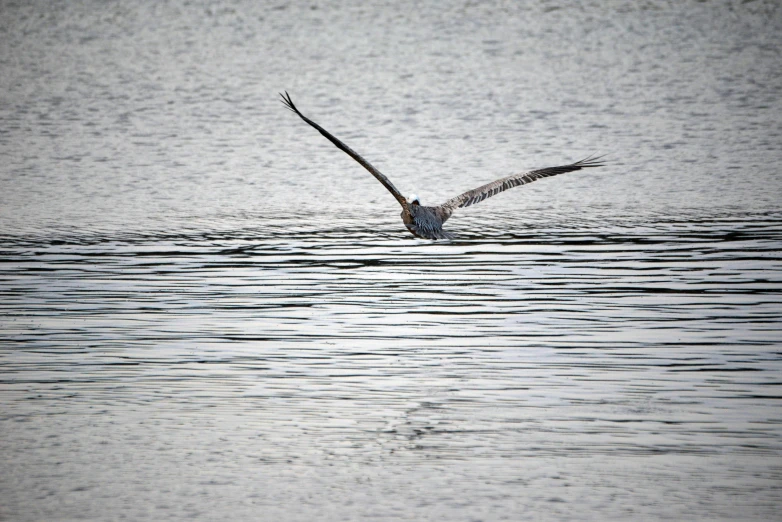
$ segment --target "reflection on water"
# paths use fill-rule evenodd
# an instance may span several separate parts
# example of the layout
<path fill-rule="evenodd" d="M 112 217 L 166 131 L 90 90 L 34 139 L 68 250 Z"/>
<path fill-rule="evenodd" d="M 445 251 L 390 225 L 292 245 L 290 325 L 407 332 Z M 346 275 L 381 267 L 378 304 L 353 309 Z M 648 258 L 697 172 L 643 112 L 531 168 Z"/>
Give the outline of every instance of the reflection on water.
<path fill-rule="evenodd" d="M 555 515 L 557 503 L 573 503 L 621 517 L 626 502 L 639 503 L 634 514 L 678 514 L 682 504 L 701 506 L 699 516 L 734 514 L 769 515 L 779 500 L 780 468 L 768 464 L 779 456 L 782 426 L 778 410 L 782 308 L 782 215 L 719 215 L 697 221 L 615 221 L 602 226 L 549 216 L 548 226 L 533 230 L 542 214 L 525 221 L 497 221 L 486 231 L 464 218 L 457 241 L 434 243 L 410 238 L 396 223 L 345 221 L 326 231 L 300 220 L 301 230 L 285 233 L 257 228 L 186 235 L 73 236 L 5 238 L 1 268 L 4 414 L 3 456 L 14 491 L 32 490 L 77 502 L 99 493 L 109 505 L 128 488 L 158 495 L 171 514 L 194 515 L 199 508 L 166 505 L 170 498 L 217 497 L 217 505 L 236 516 L 248 516 L 259 506 L 278 516 L 301 518 L 337 496 L 383 511 L 401 505 L 419 506 L 398 518 L 432 516 L 424 507 L 436 497 L 443 513 L 479 512 L 491 498 L 501 512 L 520 506 Z M 741 500 L 729 506 L 712 498 L 715 491 Z M 625 499 L 612 507 L 597 504 L 613 496 Z M 91 513 L 90 509 L 69 508 L 69 513 Z M 42 503 L 40 517 L 53 513 Z M 137 517 L 151 512 L 131 507 Z"/>

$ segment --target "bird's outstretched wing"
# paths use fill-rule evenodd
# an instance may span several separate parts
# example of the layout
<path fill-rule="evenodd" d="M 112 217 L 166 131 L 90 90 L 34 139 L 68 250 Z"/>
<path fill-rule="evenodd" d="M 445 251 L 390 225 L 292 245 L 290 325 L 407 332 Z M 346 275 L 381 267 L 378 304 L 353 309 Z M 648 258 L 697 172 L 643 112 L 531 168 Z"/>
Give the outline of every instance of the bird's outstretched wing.
<path fill-rule="evenodd" d="M 404 208 L 406 208 L 407 203 L 405 198 L 396 187 L 392 184 L 388 178 L 357 153 L 319 125 L 302 114 L 293 103 L 291 97 L 287 92 L 280 94 L 284 105 L 311 126 L 317 130 L 337 147 L 346 153 L 372 174 L 391 193 Z"/>
<path fill-rule="evenodd" d="M 591 167 L 599 167 L 604 165 L 600 157 L 589 157 L 568 165 L 546 168 L 509 176 L 497 180 L 457 196 L 440 206 L 451 211 L 456 208 L 465 207 L 478 203 L 488 198 L 511 188 L 533 182 L 538 179 Z"/>

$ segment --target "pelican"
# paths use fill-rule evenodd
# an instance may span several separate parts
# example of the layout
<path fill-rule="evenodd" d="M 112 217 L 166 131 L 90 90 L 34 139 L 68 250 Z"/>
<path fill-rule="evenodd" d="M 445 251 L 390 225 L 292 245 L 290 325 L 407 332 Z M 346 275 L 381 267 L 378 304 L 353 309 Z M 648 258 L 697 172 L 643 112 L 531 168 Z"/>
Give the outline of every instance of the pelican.
<path fill-rule="evenodd" d="M 440 239 L 454 239 L 453 234 L 444 230 L 443 225 L 450 217 L 455 209 L 473 205 L 508 189 L 529 183 L 541 178 L 548 177 L 585 168 L 599 167 L 604 165 L 600 157 L 591 156 L 577 162 L 562 166 L 550 167 L 504 177 L 459 195 L 438 206 L 431 207 L 421 205 L 419 198 L 414 194 L 406 198 L 391 182 L 388 178 L 356 152 L 312 120 L 302 114 L 294 104 L 289 93 L 280 93 L 282 103 L 308 124 L 317 130 L 338 148 L 346 153 L 374 176 L 396 199 L 402 207 L 401 218 L 407 229 L 416 237 L 435 240 Z"/>

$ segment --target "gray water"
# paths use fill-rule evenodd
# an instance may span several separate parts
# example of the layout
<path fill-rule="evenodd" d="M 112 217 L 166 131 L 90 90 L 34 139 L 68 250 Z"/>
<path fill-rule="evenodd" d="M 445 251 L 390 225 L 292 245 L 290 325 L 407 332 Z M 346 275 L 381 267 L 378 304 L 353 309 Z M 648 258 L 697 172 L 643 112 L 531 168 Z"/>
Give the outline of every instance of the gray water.
<path fill-rule="evenodd" d="M 653 520 L 776 519 L 782 506 L 782 416 L 778 407 L 782 380 L 782 35 L 782 10 L 772 2 L 462 3 L 427 6 L 369 1 L 353 7 L 314 3 L 170 2 L 152 5 L 94 2 L 0 4 L 0 520 L 132 519 L 277 520 Z M 395 200 L 371 176 L 284 108 L 275 97 L 283 88 L 313 118 L 364 155 L 403 191 L 431 205 L 509 173 L 574 161 L 595 152 L 609 153 L 608 166 L 537 181 L 456 213 L 445 226 L 458 239 L 438 243 L 415 239 L 404 229 Z"/>

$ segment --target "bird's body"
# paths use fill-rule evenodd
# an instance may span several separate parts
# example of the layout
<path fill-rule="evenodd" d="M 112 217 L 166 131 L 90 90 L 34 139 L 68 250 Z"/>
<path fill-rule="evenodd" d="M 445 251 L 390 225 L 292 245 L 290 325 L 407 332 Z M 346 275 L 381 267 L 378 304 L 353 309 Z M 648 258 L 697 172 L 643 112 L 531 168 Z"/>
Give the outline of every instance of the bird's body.
<path fill-rule="evenodd" d="M 599 157 L 589 157 L 583 160 L 563 166 L 551 167 L 505 177 L 459 195 L 436 207 L 422 206 L 416 195 L 406 199 L 383 174 L 350 148 L 316 123 L 303 115 L 296 107 L 287 93 L 281 94 L 282 100 L 286 107 L 296 114 L 340 149 L 349 155 L 373 175 L 395 197 L 402 207 L 401 217 L 404 224 L 414 236 L 427 239 L 453 239 L 453 235 L 443 229 L 443 225 L 450 217 L 455 209 L 472 205 L 508 189 L 534 181 L 541 178 L 591 167 L 598 167 L 603 165 Z"/>
<path fill-rule="evenodd" d="M 414 203 L 403 208 L 401 215 L 403 222 L 410 232 L 417 237 L 429 239 L 453 239 L 453 235 L 442 228 L 443 224 L 452 215 L 452 209 L 441 206 L 437 207 L 432 207 L 424 206 Z"/>

